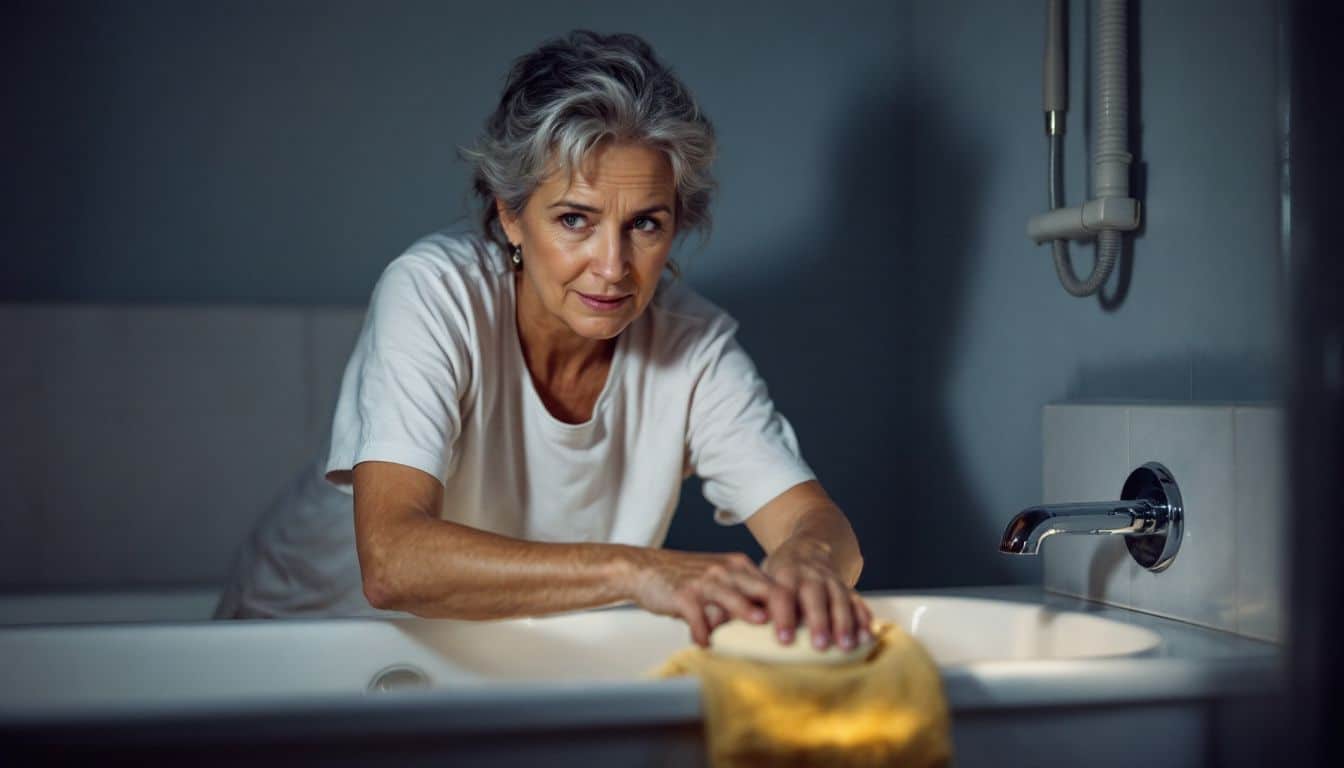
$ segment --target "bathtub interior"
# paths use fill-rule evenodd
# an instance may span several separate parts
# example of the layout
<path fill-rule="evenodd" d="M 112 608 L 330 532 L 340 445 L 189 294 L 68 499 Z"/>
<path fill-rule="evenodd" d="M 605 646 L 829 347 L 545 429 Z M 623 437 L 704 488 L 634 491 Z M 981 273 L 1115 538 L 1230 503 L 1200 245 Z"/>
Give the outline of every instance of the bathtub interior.
<path fill-rule="evenodd" d="M 625 607 L 536 618 L 493 621 L 329 619 L 208 621 L 213 608 L 213 592 L 197 590 L 26 602 L 27 626 L 13 626 L 0 633 L 0 657 L 28 660 L 10 671 L 10 691 L 23 691 L 19 699 L 0 698 L 0 706 L 52 712 L 127 706 L 169 707 L 251 702 L 278 697 L 344 696 L 401 687 L 448 689 L 627 684 L 650 680 L 663 661 L 689 644 L 686 626 L 677 620 Z M 1037 604 L 923 595 L 870 597 L 876 616 L 900 626 L 924 643 L 933 660 L 942 668 L 966 664 L 1081 659 L 1142 653 L 1156 646 L 1158 635 L 1145 629 L 1071 611 L 1057 611 Z"/>

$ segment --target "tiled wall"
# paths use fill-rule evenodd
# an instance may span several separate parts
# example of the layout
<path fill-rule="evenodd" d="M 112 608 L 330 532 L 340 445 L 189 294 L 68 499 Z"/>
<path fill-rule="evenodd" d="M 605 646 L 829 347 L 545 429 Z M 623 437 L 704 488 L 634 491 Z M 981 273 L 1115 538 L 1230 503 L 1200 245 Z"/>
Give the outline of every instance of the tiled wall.
<path fill-rule="evenodd" d="M 6 364 L 0 367 L 0 435 L 0 591 L 222 584 L 236 548 L 273 496 L 324 443 L 341 373 L 365 313 L 362 307 L 141 307 L 0 304 L 0 327 L 6 331 Z M 1042 546 L 1046 586 L 1053 590 L 1146 610 L 1267 639 L 1280 637 L 1282 507 L 1280 412 L 1267 406 L 1123 405 L 1059 404 L 1043 411 L 1045 503 L 1116 498 L 1131 467 L 1153 459 L 1171 468 L 1185 495 L 1188 518 L 1183 548 L 1168 572 L 1149 575 L 1133 563 L 1119 538 L 1054 536 Z"/>
<path fill-rule="evenodd" d="M 1282 411 L 1273 405 L 1191 404 L 1098 404 L 1066 403 L 1047 405 L 1042 411 L 1044 504 L 1117 499 L 1128 472 L 1148 461 L 1159 461 L 1171 471 L 1182 493 L 1186 514 L 1183 542 L 1172 565 L 1160 574 L 1147 571 L 1131 558 L 1121 536 L 1055 535 L 1041 544 L 1046 589 L 1153 613 L 1263 639 L 1282 639 L 1283 527 L 1288 519 L 1284 501 Z"/>
<path fill-rule="evenodd" d="M 0 592 L 223 583 L 235 550 L 267 503 L 324 443 L 342 371 L 363 318 L 364 308 L 226 307 L 144 307 L 0 304 L 0 327 L 6 331 L 6 362 L 0 369 L 0 435 L 0 583 Z"/>

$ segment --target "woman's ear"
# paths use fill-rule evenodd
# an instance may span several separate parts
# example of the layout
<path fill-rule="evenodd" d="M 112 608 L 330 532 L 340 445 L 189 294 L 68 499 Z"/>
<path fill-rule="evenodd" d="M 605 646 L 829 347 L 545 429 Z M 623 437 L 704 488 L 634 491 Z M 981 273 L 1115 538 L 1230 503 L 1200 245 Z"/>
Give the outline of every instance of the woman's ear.
<path fill-rule="evenodd" d="M 521 242 L 521 234 L 519 230 L 517 219 L 510 211 L 503 201 L 496 197 L 495 202 L 496 209 L 501 227 L 504 231 L 509 242 L 516 244 Z"/>

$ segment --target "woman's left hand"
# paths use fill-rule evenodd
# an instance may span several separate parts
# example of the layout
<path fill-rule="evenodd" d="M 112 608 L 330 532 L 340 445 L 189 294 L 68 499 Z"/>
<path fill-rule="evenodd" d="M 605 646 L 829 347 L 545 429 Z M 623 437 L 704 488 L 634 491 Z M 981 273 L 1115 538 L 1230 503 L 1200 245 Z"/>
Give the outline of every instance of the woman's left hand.
<path fill-rule="evenodd" d="M 872 614 L 864 600 L 835 571 L 825 545 L 814 540 L 804 539 L 784 543 L 762 562 L 762 571 L 785 589 L 773 590 L 768 598 L 769 609 L 780 642 L 787 644 L 793 643 L 796 627 L 801 624 L 808 628 L 814 647 L 822 651 L 834 641 L 841 649 L 848 650 L 871 638 Z"/>

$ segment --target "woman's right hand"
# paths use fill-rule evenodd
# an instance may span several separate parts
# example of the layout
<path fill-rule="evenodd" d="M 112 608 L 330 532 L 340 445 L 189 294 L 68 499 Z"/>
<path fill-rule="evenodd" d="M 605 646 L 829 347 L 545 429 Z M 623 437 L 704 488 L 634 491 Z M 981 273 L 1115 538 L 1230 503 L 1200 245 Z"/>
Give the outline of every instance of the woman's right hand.
<path fill-rule="evenodd" d="M 707 647 L 710 631 L 733 617 L 761 625 L 770 619 L 767 607 L 771 597 L 793 601 L 787 589 L 771 580 L 747 555 L 740 553 L 695 553 L 658 549 L 641 549 L 635 560 L 636 570 L 631 587 L 630 598 L 640 607 L 650 612 L 683 619 L 690 628 L 692 640 L 701 647 Z"/>

